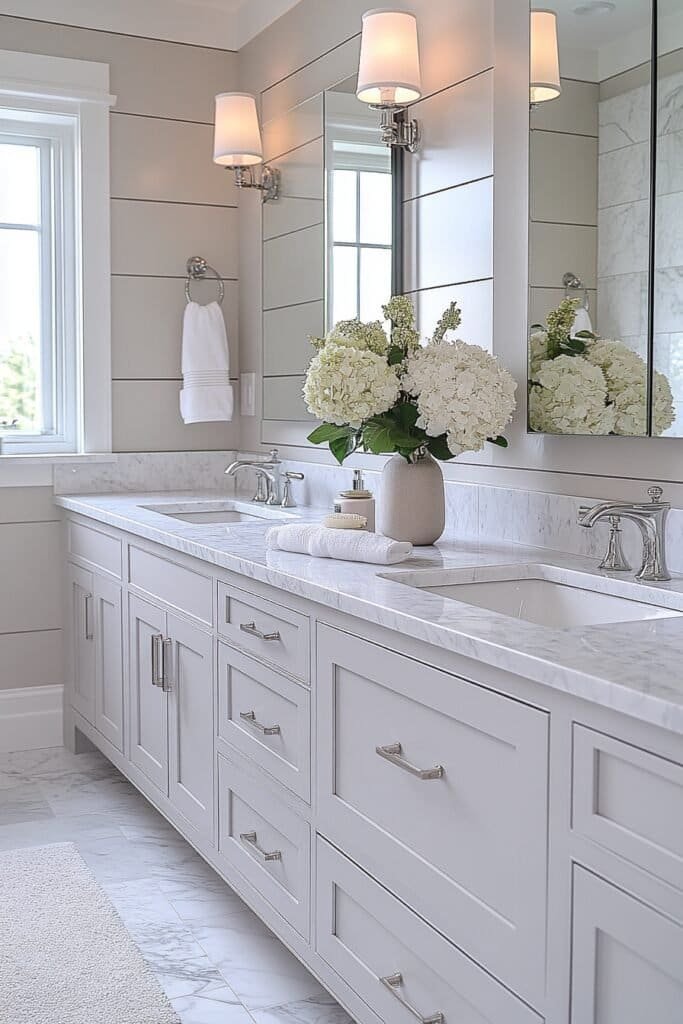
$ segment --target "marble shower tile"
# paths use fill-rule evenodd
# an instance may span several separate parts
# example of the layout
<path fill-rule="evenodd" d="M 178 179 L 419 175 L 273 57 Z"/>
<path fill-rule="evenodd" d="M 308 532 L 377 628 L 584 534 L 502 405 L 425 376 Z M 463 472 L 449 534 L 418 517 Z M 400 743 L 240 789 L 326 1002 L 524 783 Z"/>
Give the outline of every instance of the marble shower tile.
<path fill-rule="evenodd" d="M 598 165 L 598 208 L 601 209 L 627 203 L 648 199 L 650 184 L 650 149 L 649 142 L 642 142 L 624 148 L 600 154 Z"/>
<path fill-rule="evenodd" d="M 598 314 L 597 321 L 594 326 L 603 337 L 618 338 L 642 334 L 647 328 L 647 292 L 648 276 L 646 272 L 599 278 L 597 295 Z"/>
<path fill-rule="evenodd" d="M 646 272 L 648 267 L 649 247 L 649 205 L 645 200 L 599 210 L 598 221 L 598 278 L 626 274 Z"/>
<path fill-rule="evenodd" d="M 650 136 L 650 85 L 637 88 L 599 102 L 599 151 L 603 153 L 647 141 Z"/>
<path fill-rule="evenodd" d="M 26 822 L 33 822 L 53 818 L 54 813 L 37 784 L 24 782 L 10 788 L 0 789 L 0 825 L 7 825 Z"/>
<path fill-rule="evenodd" d="M 656 219 L 656 265 L 658 269 L 677 268 L 683 267 L 683 239 L 681 229 L 683 221 L 683 192 L 677 192 L 658 197 Z"/>
<path fill-rule="evenodd" d="M 305 1000 L 252 1013 L 255 1024 L 353 1024 L 353 1020 L 333 998 L 326 993 L 324 996 Z"/>
<path fill-rule="evenodd" d="M 683 191 L 683 131 L 677 131 L 659 136 L 657 146 L 657 191 L 658 195 Z"/>
<path fill-rule="evenodd" d="M 683 266 L 655 270 L 655 333 L 678 333 L 683 331 Z"/>

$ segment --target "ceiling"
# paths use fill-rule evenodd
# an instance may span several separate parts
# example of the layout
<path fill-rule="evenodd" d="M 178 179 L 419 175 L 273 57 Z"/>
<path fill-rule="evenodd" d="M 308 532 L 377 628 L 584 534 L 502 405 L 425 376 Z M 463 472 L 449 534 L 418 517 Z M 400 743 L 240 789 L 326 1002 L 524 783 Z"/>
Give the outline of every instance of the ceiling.
<path fill-rule="evenodd" d="M 0 0 L 0 14 L 15 16 L 108 31 L 235 50 L 240 49 L 252 38 L 296 4 L 300 0 L 114 0 Z"/>

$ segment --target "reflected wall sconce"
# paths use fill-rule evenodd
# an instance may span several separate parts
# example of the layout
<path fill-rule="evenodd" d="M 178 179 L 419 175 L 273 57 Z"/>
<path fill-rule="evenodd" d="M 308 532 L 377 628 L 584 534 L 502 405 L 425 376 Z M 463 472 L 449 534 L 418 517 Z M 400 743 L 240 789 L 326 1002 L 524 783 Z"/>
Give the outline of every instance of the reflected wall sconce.
<path fill-rule="evenodd" d="M 558 98 L 561 93 L 557 23 L 557 16 L 554 11 L 538 9 L 531 11 L 530 19 L 530 104 L 534 106 Z"/>
<path fill-rule="evenodd" d="M 231 92 L 219 94 L 215 98 L 214 149 L 213 158 L 215 163 L 234 171 L 235 185 L 239 188 L 253 188 L 261 190 L 263 202 L 277 199 L 279 195 L 280 172 L 264 163 L 262 143 L 255 98 L 251 94 Z M 254 170 L 256 166 L 261 166 L 260 177 L 256 178 Z"/>
<path fill-rule="evenodd" d="M 404 112 L 406 106 L 422 96 L 417 21 L 414 14 L 383 9 L 369 10 L 363 15 L 360 57 L 356 95 L 359 100 L 380 111 L 382 140 L 386 145 L 405 148 L 410 152 L 417 151 L 419 140 L 418 120 L 406 118 Z"/>

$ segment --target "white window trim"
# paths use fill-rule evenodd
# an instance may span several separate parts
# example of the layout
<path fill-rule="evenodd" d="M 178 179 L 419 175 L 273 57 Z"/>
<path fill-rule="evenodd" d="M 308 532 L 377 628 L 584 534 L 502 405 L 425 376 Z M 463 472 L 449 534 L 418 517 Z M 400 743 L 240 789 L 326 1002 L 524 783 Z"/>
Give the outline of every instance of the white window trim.
<path fill-rule="evenodd" d="M 76 192 L 81 208 L 81 227 L 76 256 L 77 275 L 76 320 L 78 338 L 74 347 L 77 361 L 77 441 L 66 454 L 109 453 L 112 445 L 111 402 L 111 288 L 109 111 L 116 99 L 109 92 L 109 64 L 0 50 L 0 107 L 55 111 L 78 116 L 76 172 L 78 177 Z M 12 442 L 5 438 L 2 450 L 8 458 L 27 452 L 20 442 Z M 32 459 L 36 451 L 46 455 L 51 447 L 48 442 L 26 457 Z"/>

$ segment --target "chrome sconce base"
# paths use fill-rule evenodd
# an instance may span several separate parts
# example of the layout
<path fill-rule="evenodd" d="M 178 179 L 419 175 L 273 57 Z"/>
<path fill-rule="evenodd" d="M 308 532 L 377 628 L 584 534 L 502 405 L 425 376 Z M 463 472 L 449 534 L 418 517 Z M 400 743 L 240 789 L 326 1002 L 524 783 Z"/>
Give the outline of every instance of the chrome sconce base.
<path fill-rule="evenodd" d="M 398 106 L 387 106 L 379 105 L 371 105 L 371 109 L 379 110 L 381 116 L 380 123 L 381 140 L 386 145 L 392 147 L 400 147 L 411 153 L 415 153 L 419 147 L 420 137 L 419 125 L 417 119 L 407 119 L 405 115 L 405 108 Z"/>
<path fill-rule="evenodd" d="M 280 187 L 280 171 L 264 164 L 261 171 L 260 180 L 257 181 L 251 166 L 237 166 L 232 168 L 235 178 L 235 184 L 237 188 L 252 188 L 261 190 L 263 203 L 279 199 Z"/>

